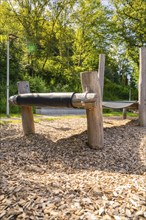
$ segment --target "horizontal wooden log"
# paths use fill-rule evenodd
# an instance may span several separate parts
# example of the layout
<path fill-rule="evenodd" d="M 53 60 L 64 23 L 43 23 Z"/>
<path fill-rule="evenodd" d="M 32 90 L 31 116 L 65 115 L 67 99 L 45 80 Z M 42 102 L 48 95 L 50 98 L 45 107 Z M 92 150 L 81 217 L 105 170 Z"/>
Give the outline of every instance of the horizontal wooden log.
<path fill-rule="evenodd" d="M 77 108 L 83 108 L 90 109 L 94 107 L 96 103 L 97 99 L 97 95 L 94 93 L 28 93 L 27 94 L 23 94 L 12 96 L 9 98 L 10 103 L 17 105 L 24 106 L 41 106 L 56 107 Z"/>

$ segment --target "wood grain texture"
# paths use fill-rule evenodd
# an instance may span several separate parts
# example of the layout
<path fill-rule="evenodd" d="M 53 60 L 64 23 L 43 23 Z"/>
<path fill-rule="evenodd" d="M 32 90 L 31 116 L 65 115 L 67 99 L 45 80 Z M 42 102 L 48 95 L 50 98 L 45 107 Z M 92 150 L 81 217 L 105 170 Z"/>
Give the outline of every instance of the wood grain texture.
<path fill-rule="evenodd" d="M 104 87 L 104 78 L 105 64 L 105 54 L 100 54 L 99 57 L 99 62 L 98 71 L 99 85 L 100 83 L 101 95 L 103 99 L 103 93 L 104 89 L 103 91 Z"/>
<path fill-rule="evenodd" d="M 146 127 L 146 47 L 142 47 L 144 48 L 140 48 L 140 68 L 139 85 L 139 120 L 140 126 Z"/>
<path fill-rule="evenodd" d="M 102 102 L 101 98 L 100 87 L 97 72 L 95 71 L 91 72 L 85 72 L 81 73 L 81 77 L 82 87 L 83 91 L 86 92 L 96 93 L 98 98 L 97 99 L 95 107 L 91 109 L 87 109 L 86 111 L 87 117 L 87 125 L 88 141 L 88 145 L 92 148 L 98 149 L 103 147 L 103 127 L 102 108 Z"/>
<path fill-rule="evenodd" d="M 21 107 L 22 121 L 23 131 L 25 135 L 26 135 L 30 134 L 35 133 L 34 121 L 32 107 L 28 106 L 23 106 Z M 18 85 L 18 92 L 19 94 L 30 93 L 29 82 L 21 81 L 23 82 L 18 82 L 17 87 Z"/>
<path fill-rule="evenodd" d="M 123 108 L 123 119 L 127 119 L 127 109 L 125 108 Z"/>

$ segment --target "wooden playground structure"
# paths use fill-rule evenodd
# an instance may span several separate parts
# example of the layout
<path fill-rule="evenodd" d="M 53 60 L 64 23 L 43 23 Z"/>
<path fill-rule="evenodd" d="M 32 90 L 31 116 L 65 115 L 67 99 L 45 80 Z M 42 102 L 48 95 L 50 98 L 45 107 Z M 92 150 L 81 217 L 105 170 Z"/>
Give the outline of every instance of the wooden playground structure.
<path fill-rule="evenodd" d="M 131 108 L 139 108 L 139 125 L 145 127 L 146 127 L 146 47 L 142 47 L 144 48 L 140 48 L 140 60 L 139 83 L 139 95 L 138 102 L 102 102 L 102 98 L 104 81 L 104 73 L 105 55 L 101 54 L 99 58 L 99 67 L 98 72 L 94 71 L 80 73 L 83 93 L 30 93 L 29 82 L 18 82 L 18 91 L 19 95 L 17 95 L 10 97 L 10 102 L 17 105 L 21 105 L 22 122 L 23 130 L 25 135 L 35 133 L 34 121 L 33 116 L 32 107 L 33 105 L 38 106 L 61 107 L 76 108 L 86 108 L 87 124 L 88 144 L 91 148 L 98 149 L 103 147 L 104 138 L 103 129 L 103 124 L 102 107 L 115 108 L 123 108 L 124 117 L 126 117 L 126 109 Z"/>

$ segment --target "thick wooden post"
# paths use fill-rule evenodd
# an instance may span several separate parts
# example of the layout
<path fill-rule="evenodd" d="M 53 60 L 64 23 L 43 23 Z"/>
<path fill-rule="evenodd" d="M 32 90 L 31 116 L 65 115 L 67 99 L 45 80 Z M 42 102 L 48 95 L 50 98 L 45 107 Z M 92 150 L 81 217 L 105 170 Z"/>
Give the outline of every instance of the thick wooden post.
<path fill-rule="evenodd" d="M 33 114 L 32 107 L 28 106 L 22 106 L 21 109 L 22 118 L 22 122 L 23 130 L 25 135 L 35 133 L 35 129 L 34 124 Z M 18 82 L 18 92 L 19 94 L 30 93 L 29 82 L 21 81 L 23 82 Z"/>
<path fill-rule="evenodd" d="M 127 109 L 125 108 L 123 108 L 123 119 L 126 119 L 127 117 Z"/>
<path fill-rule="evenodd" d="M 140 126 L 142 126 L 146 127 L 146 47 L 142 47 L 144 48 L 140 48 L 140 68 L 139 85 L 139 120 Z"/>
<path fill-rule="evenodd" d="M 103 99 L 103 95 L 104 83 L 104 78 L 105 64 L 105 54 L 101 54 L 99 55 L 99 59 L 98 74 L 99 82 L 101 90 L 101 95 Z"/>
<path fill-rule="evenodd" d="M 93 108 L 89 109 L 86 110 L 87 118 L 87 126 L 88 140 L 88 144 L 91 148 L 98 149 L 103 147 L 103 127 L 102 108 L 102 102 L 100 88 L 98 77 L 98 75 L 96 71 L 92 72 L 85 72 L 81 73 L 81 77 L 82 87 L 83 91 L 86 92 L 96 93 L 97 95 L 97 99 L 96 104 Z"/>

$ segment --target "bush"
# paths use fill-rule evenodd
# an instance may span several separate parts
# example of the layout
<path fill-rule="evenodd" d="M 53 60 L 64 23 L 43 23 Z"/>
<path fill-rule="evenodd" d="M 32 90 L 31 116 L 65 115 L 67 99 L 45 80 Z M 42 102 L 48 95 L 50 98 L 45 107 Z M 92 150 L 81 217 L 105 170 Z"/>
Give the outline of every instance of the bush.
<path fill-rule="evenodd" d="M 40 77 L 35 76 L 34 78 L 27 75 L 25 75 L 23 80 L 28 81 L 29 81 L 30 85 L 30 91 L 33 93 L 37 92 L 44 93 L 42 92 L 47 92 L 47 88 L 44 80 Z M 0 113 L 6 113 L 6 86 L 5 84 L 1 84 L 0 87 L 0 95 L 1 93 L 0 100 Z M 13 85 L 10 81 L 10 96 L 12 96 L 16 94 L 18 94 L 17 83 L 13 83 Z M 18 113 L 20 112 L 20 108 L 19 106 L 11 105 L 10 106 L 10 113 Z"/>
<path fill-rule="evenodd" d="M 6 113 L 6 86 L 5 84 L 1 84 L 0 87 L 0 95 L 1 93 L 0 100 L 0 113 Z M 9 93 L 10 96 L 17 94 L 17 86 L 14 84 L 10 84 Z M 13 105 L 9 105 L 10 109 L 10 113 L 19 113 L 20 111 L 18 106 Z"/>
<path fill-rule="evenodd" d="M 40 93 L 47 92 L 48 90 L 46 86 L 46 84 L 44 80 L 39 76 L 32 77 L 28 75 L 25 75 L 23 80 L 26 81 L 28 81 L 30 86 L 30 91 L 33 93 L 38 93 L 36 92 Z"/>
<path fill-rule="evenodd" d="M 129 100 L 129 88 L 128 86 L 124 86 L 116 84 L 112 82 L 108 79 L 105 79 L 104 91 L 104 95 L 103 99 L 109 101 L 127 100 Z M 138 92 L 136 88 L 134 90 L 132 87 L 131 92 L 132 96 L 132 100 L 137 100 L 137 94 Z"/>

